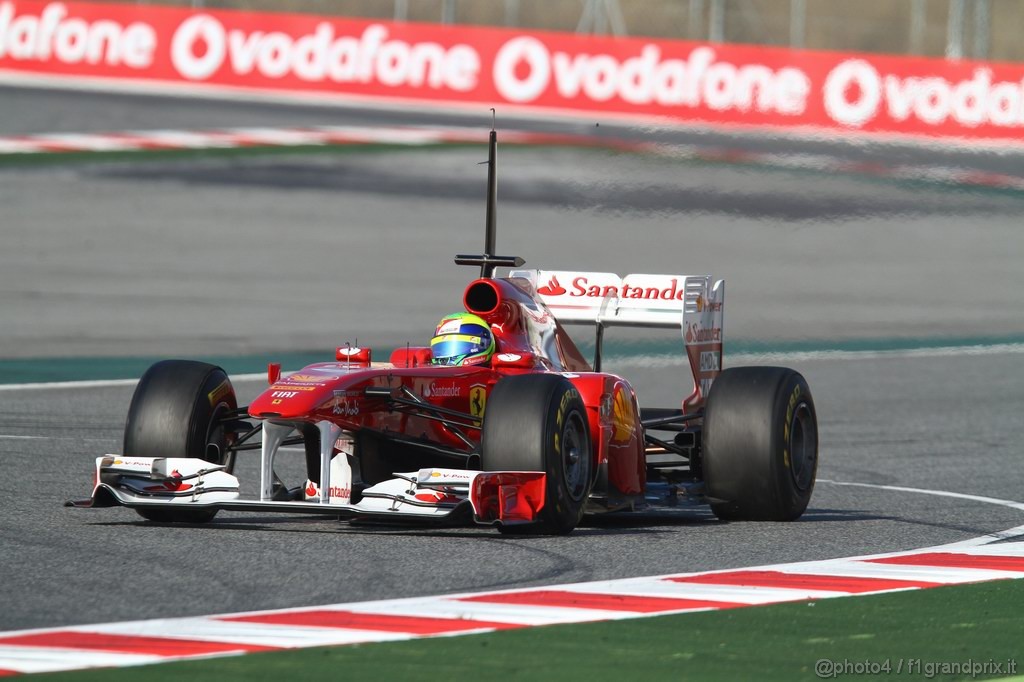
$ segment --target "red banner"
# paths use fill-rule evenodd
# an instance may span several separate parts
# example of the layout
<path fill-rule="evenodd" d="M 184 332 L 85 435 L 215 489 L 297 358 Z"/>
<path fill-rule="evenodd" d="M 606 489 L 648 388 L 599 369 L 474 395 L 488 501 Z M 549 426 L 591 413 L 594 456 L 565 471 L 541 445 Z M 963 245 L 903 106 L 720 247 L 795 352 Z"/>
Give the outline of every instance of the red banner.
<path fill-rule="evenodd" d="M 592 37 L 561 33 L 328 18 L 308 15 L 197 10 L 146 6 L 4 0 L 0 2 L 0 70 L 8 73 L 182 84 L 197 87 L 399 101 L 567 112 L 591 119 L 603 116 L 666 117 L 679 122 L 779 129 L 921 136 L 1024 143 L 1024 65 L 999 64 L 629 38 Z"/>

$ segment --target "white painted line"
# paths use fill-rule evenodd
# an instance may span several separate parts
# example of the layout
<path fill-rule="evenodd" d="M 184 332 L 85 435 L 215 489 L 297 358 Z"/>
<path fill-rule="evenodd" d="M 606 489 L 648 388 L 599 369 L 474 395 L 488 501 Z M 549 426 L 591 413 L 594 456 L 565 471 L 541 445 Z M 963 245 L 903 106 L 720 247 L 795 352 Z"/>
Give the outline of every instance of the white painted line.
<path fill-rule="evenodd" d="M 45 135 L 32 136 L 31 141 L 46 145 L 54 145 L 88 151 L 121 151 L 135 147 L 116 137 L 99 134 L 47 134 Z M 22 138 L 27 142 L 31 138 Z"/>
<path fill-rule="evenodd" d="M 0 645 L 0 669 L 13 670 L 25 673 L 32 673 L 71 670 L 94 667 L 123 667 L 164 661 L 166 657 L 144 654 L 127 654 L 123 653 L 27 646 Z"/>
<path fill-rule="evenodd" d="M 0 391 L 34 390 L 37 389 L 66 389 L 89 388 L 101 388 L 123 386 L 131 386 L 137 383 L 139 379 L 118 379 L 114 380 L 96 380 L 49 382 L 10 384 L 0 384 Z"/>
<path fill-rule="evenodd" d="M 224 135 L 215 137 L 207 133 L 169 130 L 161 130 L 149 132 L 132 132 L 131 134 L 141 138 L 145 137 L 158 144 L 170 147 L 192 148 L 199 149 L 209 147 L 233 147 L 237 145 Z"/>
<path fill-rule="evenodd" d="M 262 144 L 285 146 L 308 145 L 323 145 L 327 141 L 324 134 L 313 131 L 290 129 L 260 128 L 235 128 L 227 131 L 232 135 L 245 140 Z"/>
<path fill-rule="evenodd" d="M 783 362 L 803 362 L 820 360 L 853 361 L 887 358 L 924 358 L 1024 354 L 1024 343 L 970 345 L 884 350 L 830 350 L 810 351 L 750 352 L 730 353 L 724 354 L 729 365 L 768 364 Z M 654 367 L 688 365 L 688 360 L 680 345 L 680 354 L 648 354 L 632 356 L 609 356 L 604 359 L 605 365 L 619 363 L 642 367 Z"/>
<path fill-rule="evenodd" d="M 42 151 L 37 144 L 17 139 L 9 138 L 4 139 L 0 139 L 0 153 L 5 154 L 12 153 L 36 153 Z"/>
<path fill-rule="evenodd" d="M 1012 543 L 997 543 L 999 542 L 981 546 L 971 547 L 968 554 L 972 556 L 1024 556 L 1024 542 Z M 953 553 L 961 553 L 962 550 L 955 548 L 946 548 Z"/>
<path fill-rule="evenodd" d="M 377 128 L 342 126 L 321 126 L 316 129 L 332 135 L 340 135 L 355 141 L 374 143 L 407 144 L 418 145 L 436 143 L 444 141 L 445 137 L 443 131 L 427 128 Z"/>
<path fill-rule="evenodd" d="M 1013 572 L 989 570 L 930 566 L 887 564 L 842 559 L 834 561 L 803 565 L 794 565 L 787 568 L 787 573 L 830 575 L 848 577 L 902 580 L 914 580 L 944 584 L 958 584 L 996 580 L 1004 578 L 1021 576 Z"/>
<path fill-rule="evenodd" d="M 960 499 L 1006 507 L 1024 511 L 1024 503 L 1015 501 L 963 493 L 958 492 L 890 485 L 849 482 L 843 482 L 826 479 L 820 479 L 816 482 L 839 486 L 854 487 L 861 487 L 900 492 L 904 492 Z M 990 536 L 981 536 L 985 538 Z"/>
<path fill-rule="evenodd" d="M 59 389 L 104 388 L 112 387 L 133 386 L 138 383 L 138 379 L 114 379 L 112 380 L 93 380 L 8 384 L 0 384 L 0 391 Z M 231 381 L 237 381 L 266 380 L 266 373 L 243 374 L 231 375 Z"/>
<path fill-rule="evenodd" d="M 539 606 L 482 602 L 459 601 L 452 599 L 429 597 L 430 598 L 384 602 L 373 602 L 335 605 L 331 608 L 364 613 L 383 613 L 394 615 L 447 618 L 462 620 L 476 620 L 533 626 L 606 620 L 621 618 L 624 612 L 605 610 Z"/>
<path fill-rule="evenodd" d="M 784 588 L 683 583 L 660 579 L 647 579 L 595 582 L 572 586 L 571 590 L 585 593 L 618 594 L 636 596 L 651 596 L 716 601 L 754 605 L 803 600 L 812 596 L 821 598 L 836 596 L 843 593 L 831 591 L 816 591 L 813 596 L 806 590 Z"/>
<path fill-rule="evenodd" d="M 408 634 L 374 631 L 306 626 L 286 626 L 256 623 L 218 620 L 201 618 L 175 619 L 112 624 L 74 629 L 81 631 L 134 636 L 177 637 L 182 639 L 285 648 L 293 648 L 340 645 L 374 641 L 408 640 Z"/>

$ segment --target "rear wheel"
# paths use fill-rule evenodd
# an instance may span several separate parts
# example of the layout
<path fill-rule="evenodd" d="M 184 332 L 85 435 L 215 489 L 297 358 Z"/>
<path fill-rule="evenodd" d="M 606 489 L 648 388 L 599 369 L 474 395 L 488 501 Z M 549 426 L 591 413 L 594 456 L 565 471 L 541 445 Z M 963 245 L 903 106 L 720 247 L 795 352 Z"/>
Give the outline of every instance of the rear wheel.
<path fill-rule="evenodd" d="M 564 377 L 552 374 L 530 374 L 504 378 L 496 384 L 488 398 L 482 434 L 482 468 L 487 471 L 542 471 L 546 473 L 545 503 L 535 524 L 501 526 L 501 532 L 551 534 L 563 534 L 571 532 L 581 520 L 592 483 L 593 457 L 586 409 L 578 390 Z"/>
<path fill-rule="evenodd" d="M 815 407 L 807 382 L 800 374 L 790 369 L 775 367 L 744 367 L 725 370 L 715 379 L 706 402 L 703 435 L 703 471 L 713 512 L 720 518 L 730 520 L 777 521 L 795 520 L 803 514 L 809 502 L 815 482 L 818 459 L 818 439 Z"/>
<path fill-rule="evenodd" d="M 237 435 L 228 430 L 223 418 L 238 407 L 235 392 L 226 373 L 220 368 L 206 363 L 182 360 L 166 360 L 152 365 L 139 381 L 131 402 L 125 428 L 123 453 L 128 456 L 149 457 L 190 457 L 228 466 L 228 472 L 233 468 L 234 458 L 226 449 Z M 202 523 L 210 521 L 216 514 L 215 510 L 179 509 L 136 509 L 140 515 L 151 521 Z"/>

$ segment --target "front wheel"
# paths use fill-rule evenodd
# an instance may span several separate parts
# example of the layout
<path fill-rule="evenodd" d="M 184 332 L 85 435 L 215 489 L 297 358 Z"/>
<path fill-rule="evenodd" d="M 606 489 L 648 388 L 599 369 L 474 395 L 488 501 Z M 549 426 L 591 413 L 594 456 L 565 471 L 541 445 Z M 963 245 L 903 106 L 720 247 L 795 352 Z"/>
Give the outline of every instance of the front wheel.
<path fill-rule="evenodd" d="M 496 384 L 487 400 L 486 414 L 482 430 L 482 466 L 485 471 L 541 471 L 546 473 L 545 502 L 534 524 L 501 526 L 501 532 L 551 534 L 565 534 L 571 532 L 581 520 L 593 480 L 593 454 L 585 405 L 577 389 L 564 377 L 552 374 L 528 374 L 504 378 Z"/>
<path fill-rule="evenodd" d="M 123 453 L 127 456 L 150 457 L 185 457 L 202 459 L 217 464 L 227 464 L 229 473 L 233 466 L 233 458 L 227 449 L 235 436 L 225 426 L 225 417 L 238 408 L 235 391 L 226 373 L 219 367 L 201 362 L 182 360 L 165 360 L 152 365 L 141 378 L 135 390 L 126 421 Z M 211 521 L 217 510 L 180 509 L 158 509 L 136 509 L 140 515 L 150 521 L 200 523 Z"/>
<path fill-rule="evenodd" d="M 714 381 L 706 402 L 703 433 L 703 471 L 712 510 L 719 518 L 727 520 L 785 521 L 798 519 L 807 507 L 814 487 L 818 461 L 818 436 L 815 406 L 808 384 L 800 374 L 790 369 L 777 367 L 742 367 L 725 370 Z"/>

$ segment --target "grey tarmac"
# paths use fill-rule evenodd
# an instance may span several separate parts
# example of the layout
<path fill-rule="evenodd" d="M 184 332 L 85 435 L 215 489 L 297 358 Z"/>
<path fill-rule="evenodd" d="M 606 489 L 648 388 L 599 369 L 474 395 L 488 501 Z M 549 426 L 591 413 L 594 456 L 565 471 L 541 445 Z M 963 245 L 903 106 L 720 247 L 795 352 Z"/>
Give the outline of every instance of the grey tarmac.
<path fill-rule="evenodd" d="M 0 457 L 5 464 L 0 483 L 0 582 L 5 588 L 0 630 L 314 605 L 739 567 L 909 549 L 962 540 L 1024 524 L 1021 511 L 971 501 L 818 482 L 808 513 L 795 523 L 722 523 L 700 509 L 593 517 L 567 537 L 512 538 L 487 528 L 431 529 L 360 524 L 316 518 L 260 514 L 223 514 L 205 527 L 150 524 L 124 508 L 87 510 L 61 507 L 64 500 L 88 497 L 94 456 L 117 451 L 132 388 L 123 387 L 0 392 Z M 1024 424 L 1019 354 L 965 358 L 891 358 L 867 360 L 809 360 L 793 365 L 807 377 L 816 399 L 821 432 L 820 479 L 914 487 L 1020 500 L 1018 436 Z M 670 376 L 684 367 L 661 370 L 620 364 L 613 369 L 636 381 L 642 405 L 665 406 L 679 399 Z M 282 459 L 281 473 L 289 483 L 301 483 L 301 453 Z M 238 473 L 251 492 L 258 480 L 257 455 L 240 461 Z M 239 384 L 241 399 L 250 399 L 263 384 L 251 381 Z"/>

